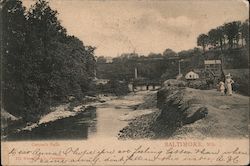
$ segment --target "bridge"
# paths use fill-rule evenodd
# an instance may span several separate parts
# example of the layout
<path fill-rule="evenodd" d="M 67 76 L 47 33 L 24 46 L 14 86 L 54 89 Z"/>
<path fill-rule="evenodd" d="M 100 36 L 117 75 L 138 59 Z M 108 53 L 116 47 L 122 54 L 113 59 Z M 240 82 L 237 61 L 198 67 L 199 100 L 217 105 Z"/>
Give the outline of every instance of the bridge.
<path fill-rule="evenodd" d="M 152 82 L 144 81 L 146 82 L 141 82 L 139 83 L 135 81 L 134 83 L 133 81 L 128 84 L 130 92 L 131 91 L 136 91 L 151 90 L 155 90 L 160 88 L 161 86 L 162 85 L 158 82 L 150 81 Z"/>
<path fill-rule="evenodd" d="M 158 58 L 150 58 L 146 57 L 133 60 L 135 59 L 119 60 L 108 63 L 98 63 L 96 72 L 98 78 L 114 79 L 127 82 L 131 91 L 144 90 L 153 90 L 159 88 L 161 85 L 161 76 L 165 73 L 167 69 L 177 69 L 174 71 L 178 71 L 179 58 L 178 57 L 170 58 L 167 59 L 162 57 Z M 167 71 L 170 72 L 172 71 Z"/>

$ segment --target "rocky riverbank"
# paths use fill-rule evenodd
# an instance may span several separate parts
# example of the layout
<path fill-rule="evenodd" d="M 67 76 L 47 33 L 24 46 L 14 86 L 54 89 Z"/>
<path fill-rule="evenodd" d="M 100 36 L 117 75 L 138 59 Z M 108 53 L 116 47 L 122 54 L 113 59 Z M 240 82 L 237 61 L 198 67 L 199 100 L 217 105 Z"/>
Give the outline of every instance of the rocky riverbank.
<path fill-rule="evenodd" d="M 174 86 L 170 86 L 166 85 L 166 86 L 158 91 L 158 92 L 145 97 L 145 101 L 143 104 L 139 105 L 137 109 L 148 109 L 157 110 L 149 114 L 140 116 L 131 121 L 128 126 L 124 128 L 120 131 L 119 136 L 122 139 L 140 139 L 149 138 L 153 139 L 160 138 L 170 137 L 176 129 L 182 126 L 182 125 L 192 123 L 206 116 L 208 112 L 206 107 L 198 102 L 194 96 L 190 95 L 191 92 L 189 88 Z"/>
<path fill-rule="evenodd" d="M 18 118 L 12 115 L 5 111 L 1 111 L 2 126 L 1 131 L 2 129 L 2 133 L 1 138 L 4 139 L 10 134 L 14 134 L 25 131 L 30 131 L 44 124 L 46 124 L 66 118 L 75 116 L 82 113 L 95 108 L 95 106 L 104 102 L 111 99 L 113 97 L 94 97 L 86 96 L 82 101 L 65 103 L 66 104 L 61 104 L 57 106 L 53 107 L 51 107 L 49 112 L 46 114 L 42 116 L 35 122 L 25 122 L 21 119 L 23 118 Z"/>
<path fill-rule="evenodd" d="M 177 139 L 190 138 L 194 138 L 201 139 L 206 138 L 225 137 L 242 138 L 248 137 L 248 124 L 247 126 L 249 104 L 248 97 L 237 94 L 230 96 L 221 96 L 220 93 L 215 90 L 199 90 L 176 85 L 166 85 L 152 96 L 145 98 L 145 103 L 140 105 L 142 110 L 145 105 L 149 104 L 148 109 L 153 109 L 157 110 L 150 114 L 140 116 L 131 121 L 128 126 L 122 129 L 119 134 L 119 139 L 150 139 L 173 138 Z"/>
<path fill-rule="evenodd" d="M 155 136 L 155 134 L 153 130 L 152 131 L 152 126 L 156 120 L 156 119 L 159 115 L 160 111 L 157 107 L 157 93 L 155 92 L 151 93 L 149 93 L 144 97 L 144 101 L 143 103 L 138 105 L 135 109 L 134 112 L 146 112 L 151 109 L 151 113 L 143 114 L 132 119 L 126 127 L 122 129 L 118 135 L 118 138 L 121 139 L 133 139 L 150 138 L 154 138 Z"/>

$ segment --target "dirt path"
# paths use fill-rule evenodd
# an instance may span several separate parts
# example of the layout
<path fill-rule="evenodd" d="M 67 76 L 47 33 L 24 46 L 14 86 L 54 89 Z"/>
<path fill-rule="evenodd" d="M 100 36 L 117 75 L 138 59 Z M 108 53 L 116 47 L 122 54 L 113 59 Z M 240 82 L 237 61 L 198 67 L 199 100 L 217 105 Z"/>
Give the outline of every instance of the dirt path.
<path fill-rule="evenodd" d="M 237 94 L 233 94 L 233 96 L 221 96 L 220 93 L 215 90 L 203 90 L 187 89 L 189 97 L 194 97 L 199 100 L 195 102 L 205 105 L 208 109 L 208 116 L 203 119 L 199 120 L 192 124 L 186 125 L 179 129 L 175 132 L 173 138 L 207 138 L 211 137 L 236 138 L 246 138 L 248 137 L 249 111 L 249 97 Z"/>
<path fill-rule="evenodd" d="M 249 106 L 249 97 L 244 96 L 237 94 L 233 94 L 233 96 L 221 96 L 220 93 L 215 90 L 201 90 L 186 88 L 185 92 L 183 97 L 192 105 L 191 109 L 195 109 L 204 106 L 208 108 L 208 114 L 205 118 L 198 120 L 193 123 L 184 125 L 171 133 L 171 135 L 167 134 L 169 129 L 163 129 L 162 126 L 157 123 L 156 124 L 160 111 L 155 111 L 150 114 L 139 116 L 131 121 L 128 126 L 123 129 L 119 135 L 120 139 L 187 139 L 196 138 L 194 139 L 217 138 L 248 138 Z M 138 107 L 141 110 L 149 109 L 152 110 L 157 110 L 155 101 L 156 101 L 156 93 L 152 94 L 147 94 L 144 98 L 145 103 Z M 160 129 L 159 131 L 153 128 Z"/>

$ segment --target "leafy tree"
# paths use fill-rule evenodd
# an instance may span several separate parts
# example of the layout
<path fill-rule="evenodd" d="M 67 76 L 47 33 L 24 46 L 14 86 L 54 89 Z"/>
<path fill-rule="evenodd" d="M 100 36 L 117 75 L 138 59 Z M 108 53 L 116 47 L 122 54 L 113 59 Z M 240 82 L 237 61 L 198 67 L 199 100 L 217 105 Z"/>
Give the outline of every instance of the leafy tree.
<path fill-rule="evenodd" d="M 104 56 L 100 56 L 98 57 L 97 58 L 97 63 L 106 63 L 107 60 L 106 59 Z"/>
<path fill-rule="evenodd" d="M 85 50 L 85 53 L 83 54 L 86 58 L 86 66 L 88 77 L 94 78 L 95 76 L 96 62 L 94 54 L 94 52 L 96 48 L 97 47 L 89 46 L 84 46 Z"/>
<path fill-rule="evenodd" d="M 224 27 L 222 26 L 220 26 L 216 28 L 218 41 L 220 46 L 220 49 L 223 50 L 223 45 L 225 45 L 225 38 Z"/>
<path fill-rule="evenodd" d="M 215 49 L 218 45 L 222 51 L 223 49 L 223 43 L 225 40 L 223 27 L 221 26 L 219 27 L 215 28 L 217 29 L 212 29 L 208 32 L 209 42 Z"/>
<path fill-rule="evenodd" d="M 205 50 L 209 42 L 209 38 L 208 35 L 204 34 L 203 34 L 199 35 L 199 37 L 197 39 L 197 45 L 202 47 L 204 53 L 205 51 Z"/>
<path fill-rule="evenodd" d="M 38 116 L 43 113 L 47 106 L 51 105 L 51 101 L 55 95 L 52 90 L 54 87 L 50 83 L 53 78 L 54 68 L 55 64 L 60 63 L 60 61 L 57 61 L 57 54 L 54 54 L 54 50 L 57 50 L 60 46 L 58 43 L 65 40 L 66 36 L 66 30 L 61 26 L 59 21 L 57 18 L 57 11 L 52 10 L 48 4 L 48 2 L 44 0 L 38 0 L 29 10 L 26 15 L 27 23 L 26 34 L 26 60 L 28 64 L 26 68 L 26 81 L 25 86 L 30 85 L 26 87 L 25 99 L 23 100 L 27 101 L 24 110 L 26 112 L 33 111 L 29 115 L 34 113 L 34 116 Z M 67 52 L 67 50 L 64 51 Z"/>
<path fill-rule="evenodd" d="M 55 102 L 62 102 L 66 100 L 68 95 L 72 95 L 80 99 L 84 96 L 88 89 L 96 67 L 95 62 L 94 53 L 95 47 L 89 46 L 85 46 L 77 37 L 66 35 L 66 30 L 61 24 L 57 17 L 57 11 L 51 9 L 47 1 L 43 0 L 39 0 L 31 7 L 27 13 L 20 0 L 10 0 L 5 2 L 3 9 L 3 32 L 4 54 L 3 58 L 4 64 L 3 78 L 4 82 L 4 108 L 15 115 L 19 115 L 23 117 L 28 121 L 33 121 L 41 115 L 45 113 L 51 104 Z"/>
<path fill-rule="evenodd" d="M 238 47 L 239 47 L 239 42 L 240 38 L 242 42 L 242 47 L 245 41 L 245 45 L 248 45 L 249 41 L 249 35 L 248 37 L 249 31 L 249 20 L 246 20 L 246 21 L 242 23 L 239 21 L 235 21 L 227 23 L 226 23 L 223 25 L 210 30 L 208 33 L 208 35 L 204 34 L 199 35 L 199 36 L 197 39 L 197 45 L 203 47 L 203 50 L 205 50 L 205 47 L 209 44 L 215 48 L 219 46 L 221 50 L 228 44 L 229 46 L 229 48 Z"/>
<path fill-rule="evenodd" d="M 171 49 L 167 48 L 169 49 L 167 49 L 163 52 L 163 56 L 167 57 L 176 56 L 177 56 L 176 52 L 175 52 Z"/>
<path fill-rule="evenodd" d="M 225 32 L 225 34 L 227 37 L 230 48 L 233 48 L 234 44 L 234 42 L 235 40 L 235 44 L 238 46 L 239 39 L 239 35 L 240 25 L 241 24 L 240 21 L 236 21 L 232 22 L 224 24 Z"/>
<path fill-rule="evenodd" d="M 18 0 L 9 0 L 3 2 L 1 11 L 2 15 L 2 26 L 3 42 L 2 47 L 3 55 L 2 64 L 3 68 L 2 69 L 3 87 L 2 92 L 3 90 L 3 100 L 4 108 L 12 113 L 16 115 L 20 115 L 20 111 L 24 104 L 23 97 L 23 93 L 25 92 L 23 84 L 25 82 L 23 70 L 25 69 L 25 65 L 26 63 L 24 58 L 25 52 L 25 46 L 26 38 L 25 40 L 26 31 L 25 33 L 26 24 L 25 13 L 25 9 L 22 5 L 22 2 Z"/>
<path fill-rule="evenodd" d="M 149 53 L 148 57 L 151 58 L 162 58 L 162 54 L 158 53 Z"/>
<path fill-rule="evenodd" d="M 249 46 L 249 19 L 246 20 L 246 21 L 241 24 L 240 30 L 242 39 L 242 44 L 244 39 L 245 41 L 247 46 Z"/>
<path fill-rule="evenodd" d="M 212 46 L 216 47 L 218 43 L 218 33 L 217 29 L 212 29 L 208 32 L 209 42 Z"/>

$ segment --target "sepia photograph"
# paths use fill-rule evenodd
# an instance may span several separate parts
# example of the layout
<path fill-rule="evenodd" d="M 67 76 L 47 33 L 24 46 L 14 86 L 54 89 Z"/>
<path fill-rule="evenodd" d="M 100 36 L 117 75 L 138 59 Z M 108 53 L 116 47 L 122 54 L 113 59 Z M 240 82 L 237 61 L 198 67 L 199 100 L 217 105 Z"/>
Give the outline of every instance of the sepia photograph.
<path fill-rule="evenodd" d="M 12 145 L 22 143 L 24 148 L 26 142 L 37 147 L 32 141 L 39 141 L 38 147 L 56 145 L 58 141 L 71 141 L 73 145 L 80 141 L 79 145 L 87 147 L 93 144 L 83 143 L 95 140 L 112 140 L 124 145 L 128 142 L 149 141 L 153 144 L 158 141 L 164 141 L 164 147 L 196 146 L 208 139 L 246 141 L 241 147 L 249 147 L 249 114 L 249 2 L 241 0 L 83 0 L 0 0 L 1 20 L 0 34 L 1 44 L 1 141 L 8 150 L 0 149 L 7 152 L 9 156 L 24 155 L 24 150 L 11 149 Z M 94 157 L 92 165 L 97 165 L 104 161 L 111 165 L 126 165 L 128 160 L 135 165 L 140 161 L 157 161 L 156 165 L 165 165 L 170 158 L 162 156 L 162 151 L 149 151 L 155 148 L 144 148 L 139 145 L 129 159 L 119 158 L 120 164 L 115 157 L 101 160 L 101 154 L 105 154 L 105 150 Z M 198 164 L 212 160 L 210 166 L 214 161 L 229 164 L 234 164 L 241 161 L 239 155 L 248 156 L 247 162 L 249 162 L 249 152 L 236 147 L 231 153 L 219 149 L 217 155 L 221 154 L 219 158 L 210 158 L 186 159 L 178 163 L 195 160 Z M 179 155 L 196 154 L 216 154 L 197 149 L 193 152 L 174 151 Z M 50 159 L 47 164 L 76 164 L 64 158 L 63 161 L 58 159 Z M 131 158 L 140 150 L 147 154 L 155 155 L 154 160 L 144 157 Z M 45 163 L 40 154 L 37 160 L 31 159 L 35 165 Z M 59 151 L 65 154 L 80 155 L 70 148 L 65 151 Z M 20 161 L 29 162 L 29 158 L 15 157 L 16 162 Z M 167 140 L 175 140 L 182 141 L 177 144 Z M 185 142 L 185 140 L 199 140 L 195 142 Z M 215 141 L 206 145 L 217 145 Z M 116 149 L 118 154 L 125 154 Z M 53 144 L 45 143 L 52 140 Z M 25 154 L 32 153 L 27 150 Z M 107 150 L 107 155 L 112 153 Z M 125 152 L 131 153 L 131 149 Z M 224 157 L 229 154 L 233 156 Z"/>

